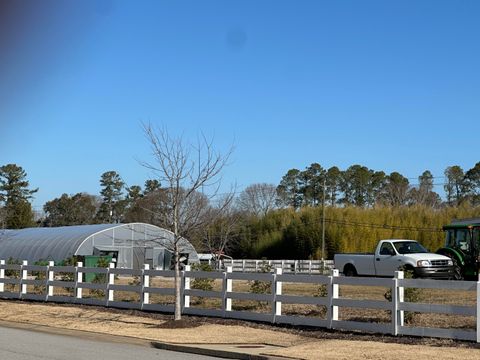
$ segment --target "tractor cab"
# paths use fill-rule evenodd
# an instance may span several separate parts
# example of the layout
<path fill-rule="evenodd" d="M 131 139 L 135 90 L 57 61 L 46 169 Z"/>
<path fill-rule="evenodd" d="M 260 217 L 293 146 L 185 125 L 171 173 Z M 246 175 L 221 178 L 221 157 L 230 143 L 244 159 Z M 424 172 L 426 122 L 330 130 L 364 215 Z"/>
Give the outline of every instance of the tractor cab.
<path fill-rule="evenodd" d="M 455 274 L 455 278 L 459 279 L 470 278 L 477 279 L 479 271 L 480 237 L 480 218 L 473 219 L 453 220 L 452 223 L 443 227 L 446 234 L 445 246 L 437 251 L 437 253 L 448 256 L 452 259 L 456 268 Z"/>

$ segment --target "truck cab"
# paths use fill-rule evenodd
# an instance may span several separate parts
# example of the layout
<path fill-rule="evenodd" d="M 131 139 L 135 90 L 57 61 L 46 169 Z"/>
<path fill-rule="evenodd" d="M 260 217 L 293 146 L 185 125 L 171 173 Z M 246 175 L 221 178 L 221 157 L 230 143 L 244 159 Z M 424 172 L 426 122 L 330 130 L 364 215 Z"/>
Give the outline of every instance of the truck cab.
<path fill-rule="evenodd" d="M 373 254 L 335 254 L 334 259 L 335 268 L 339 269 L 345 276 L 369 276 L 392 277 L 396 271 L 400 269 L 409 270 L 413 272 L 415 277 L 424 278 L 439 278 L 448 279 L 453 277 L 453 262 L 448 257 L 430 252 L 419 243 L 413 240 L 391 239 L 389 240 L 380 240 Z"/>

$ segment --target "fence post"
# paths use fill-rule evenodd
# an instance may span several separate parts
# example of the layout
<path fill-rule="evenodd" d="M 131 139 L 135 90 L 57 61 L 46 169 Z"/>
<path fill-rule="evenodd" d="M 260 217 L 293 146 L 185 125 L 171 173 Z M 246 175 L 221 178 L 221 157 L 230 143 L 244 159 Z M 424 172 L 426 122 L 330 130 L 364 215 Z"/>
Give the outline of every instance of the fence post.
<path fill-rule="evenodd" d="M 332 269 L 330 279 L 328 291 L 329 307 L 328 305 L 327 314 L 328 328 L 333 328 L 333 321 L 338 321 L 338 306 L 334 306 L 334 300 L 339 298 L 339 285 L 335 283 L 335 278 L 339 276 L 339 269 Z"/>
<path fill-rule="evenodd" d="M 150 265 L 148 264 L 144 264 L 144 268 L 142 272 L 143 277 L 142 288 L 142 295 L 141 293 L 142 299 L 142 306 L 141 304 L 142 309 L 145 304 L 149 304 L 149 292 L 145 290 L 150 286 L 150 276 L 144 273 L 149 270 L 150 270 Z"/>
<path fill-rule="evenodd" d="M 309 260 L 309 275 L 313 274 L 312 273 L 312 262 L 313 261 Z"/>
<path fill-rule="evenodd" d="M 190 277 L 187 277 L 185 273 L 191 271 L 191 267 L 190 265 L 186 265 L 185 267 L 184 274 L 184 308 L 189 308 L 190 306 L 190 295 L 185 295 L 186 291 L 186 290 L 190 290 L 190 287 L 191 281 Z"/>
<path fill-rule="evenodd" d="M 4 281 L 3 280 L 5 279 L 5 269 L 3 267 L 5 264 L 5 260 L 0 260 L 0 266 L 2 266 L 2 268 L 0 270 L 0 280 Z M 5 291 L 5 287 L 3 282 L 1 282 L 0 283 L 0 292 L 4 292 Z"/>
<path fill-rule="evenodd" d="M 294 263 L 294 274 L 297 274 L 298 268 L 298 260 L 295 260 Z"/>
<path fill-rule="evenodd" d="M 276 316 L 281 316 L 282 314 L 282 303 L 281 301 L 277 301 L 277 297 L 278 295 L 282 295 L 282 282 L 277 280 L 277 275 L 282 275 L 283 272 L 281 268 L 276 268 L 273 277 L 273 284 L 272 282 L 273 288 L 273 322 L 275 322 L 276 318 Z"/>
<path fill-rule="evenodd" d="M 398 333 L 399 327 L 404 326 L 404 310 L 398 310 L 401 303 L 404 302 L 404 287 L 398 286 L 398 280 L 404 280 L 404 271 L 395 271 L 395 281 L 396 288 L 394 293 L 392 288 L 392 303 L 395 296 L 395 316 L 394 314 L 395 320 L 395 335 L 399 334 Z"/>
<path fill-rule="evenodd" d="M 228 297 L 228 292 L 232 292 L 233 287 L 232 284 L 233 284 L 232 279 L 228 279 L 228 274 L 233 272 L 233 267 L 229 266 L 227 266 L 226 271 L 224 274 L 223 292 L 223 299 L 224 317 L 226 317 L 226 312 L 232 311 L 232 299 Z"/>
<path fill-rule="evenodd" d="M 246 262 L 244 258 L 242 261 L 242 272 L 245 272 L 246 268 Z M 233 267 L 233 264 L 232 265 Z"/>
<path fill-rule="evenodd" d="M 78 299 L 82 299 L 82 288 L 78 286 L 83 282 L 83 272 L 82 274 L 81 269 L 83 266 L 83 262 L 77 262 L 76 273 L 75 293 L 76 298 Z"/>
<path fill-rule="evenodd" d="M 54 281 L 54 272 L 52 268 L 54 265 L 54 261 L 49 261 L 47 268 L 47 295 L 46 300 L 48 300 L 48 298 L 54 295 L 54 286 L 50 284 Z"/>
<path fill-rule="evenodd" d="M 27 260 L 23 260 L 21 267 L 21 294 L 27 294 L 27 284 L 24 284 L 23 281 L 26 280 L 27 280 L 28 275 L 28 271 L 23 267 L 28 266 L 28 262 Z"/>
<path fill-rule="evenodd" d="M 480 341 L 480 273 L 477 282 L 477 303 L 476 301 L 477 307 L 477 313 L 476 318 L 477 322 L 476 331 L 476 339 L 478 344 Z"/>
<path fill-rule="evenodd" d="M 108 278 L 107 291 L 108 295 L 107 306 L 110 301 L 114 302 L 114 290 L 112 289 L 111 291 L 110 286 L 110 285 L 114 285 L 115 275 L 115 274 L 110 272 L 110 269 L 112 269 L 116 266 L 115 265 L 114 263 L 109 263 L 108 272 Z"/>
<path fill-rule="evenodd" d="M 258 260 L 255 260 L 255 272 L 258 272 Z"/>
<path fill-rule="evenodd" d="M 396 336 L 397 334 L 398 336 L 399 322 L 399 312 L 398 307 L 399 309 L 398 292 L 398 281 L 400 277 L 399 271 L 395 271 L 394 276 L 392 280 L 391 291 L 391 299 L 392 305 L 391 303 L 392 308 L 391 312 L 392 320 L 392 335 Z"/>

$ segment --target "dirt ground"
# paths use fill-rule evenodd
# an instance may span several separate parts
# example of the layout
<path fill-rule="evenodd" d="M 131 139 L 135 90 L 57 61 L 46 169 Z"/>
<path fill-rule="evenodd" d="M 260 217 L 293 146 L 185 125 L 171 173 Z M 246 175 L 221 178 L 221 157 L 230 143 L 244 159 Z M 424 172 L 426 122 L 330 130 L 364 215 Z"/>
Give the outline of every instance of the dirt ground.
<path fill-rule="evenodd" d="M 181 326 L 176 325 L 172 326 L 171 315 L 125 310 L 108 309 L 99 307 L 36 303 L 32 302 L 0 300 L 0 319 L 7 321 L 94 332 L 125 336 L 178 344 L 218 344 L 222 343 L 267 344 L 281 346 L 282 348 L 266 354 L 301 359 L 389 359 L 393 358 L 397 360 L 410 359 L 414 357 L 429 356 L 439 359 L 480 359 L 480 345 L 474 343 L 437 339 L 371 335 L 303 328 L 284 327 L 232 320 L 185 316 Z"/>

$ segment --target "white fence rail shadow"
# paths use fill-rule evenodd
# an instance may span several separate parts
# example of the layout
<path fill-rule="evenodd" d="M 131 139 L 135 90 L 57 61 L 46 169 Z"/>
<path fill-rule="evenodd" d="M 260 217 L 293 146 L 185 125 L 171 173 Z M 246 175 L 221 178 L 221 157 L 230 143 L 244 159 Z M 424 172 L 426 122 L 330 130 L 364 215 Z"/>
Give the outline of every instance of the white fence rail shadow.
<path fill-rule="evenodd" d="M 191 271 L 188 265 L 182 273 L 182 313 L 187 314 L 205 316 L 211 316 L 286 324 L 310 326 L 332 329 L 352 330 L 397 335 L 408 335 L 450 338 L 480 342 L 480 282 L 440 280 L 403 279 L 403 272 L 396 272 L 395 278 L 374 278 L 340 277 L 337 270 L 332 270 L 330 276 L 318 275 L 284 274 L 282 268 L 277 268 L 274 273 L 235 273 L 231 266 L 224 272 Z M 151 270 L 147 264 L 142 270 L 114 268 L 114 264 L 110 264 L 109 268 L 85 268 L 81 262 L 74 266 L 54 266 L 53 261 L 47 266 L 30 265 L 25 261 L 20 265 L 5 264 L 5 260 L 0 260 L 0 298 L 97 305 L 102 306 L 174 313 L 174 305 L 155 304 L 150 302 L 150 295 L 155 294 L 174 296 L 174 288 L 153 287 L 151 281 L 151 277 L 174 278 L 174 271 Z M 475 293 L 476 304 L 471 306 L 413 303 L 403 301 L 405 287 L 413 288 L 458 290 Z M 476 328 L 472 330 L 405 326 L 404 321 L 404 311 L 421 313 L 446 314 L 476 317 Z M 370 286 L 390 288 L 392 292 L 392 301 L 352 299 L 342 298 L 339 294 L 339 285 Z M 389 323 L 379 323 L 339 320 L 339 309 L 344 307 L 373 309 L 390 311 L 391 319 Z M 305 304 L 323 306 L 327 309 L 324 317 L 290 315 L 282 312 L 282 304 Z M 313 295 L 305 296 L 282 294 L 283 283 L 323 285 L 326 290 L 324 296 Z M 270 291 L 266 293 L 233 292 L 233 282 L 243 280 L 270 282 Z M 245 310 L 233 310 L 232 300 L 250 300 L 268 303 L 268 308 L 264 313 Z M 217 279 L 222 285 L 220 291 L 206 291 L 191 288 L 191 278 Z M 213 309 L 198 308 L 190 306 L 190 300 L 193 296 L 197 297 L 218 299 L 222 305 Z M 132 292 L 138 294 L 139 301 L 115 301 L 116 291 Z M 137 282 L 126 285 L 116 283 L 118 275 L 125 275 L 138 278 Z M 55 295 L 55 287 L 67 288 L 70 295 Z M 97 282 L 85 282 L 85 274 L 97 274 Z M 84 297 L 83 288 L 96 291 L 96 297 Z M 35 291 L 29 291 L 29 287 L 34 287 Z"/>

